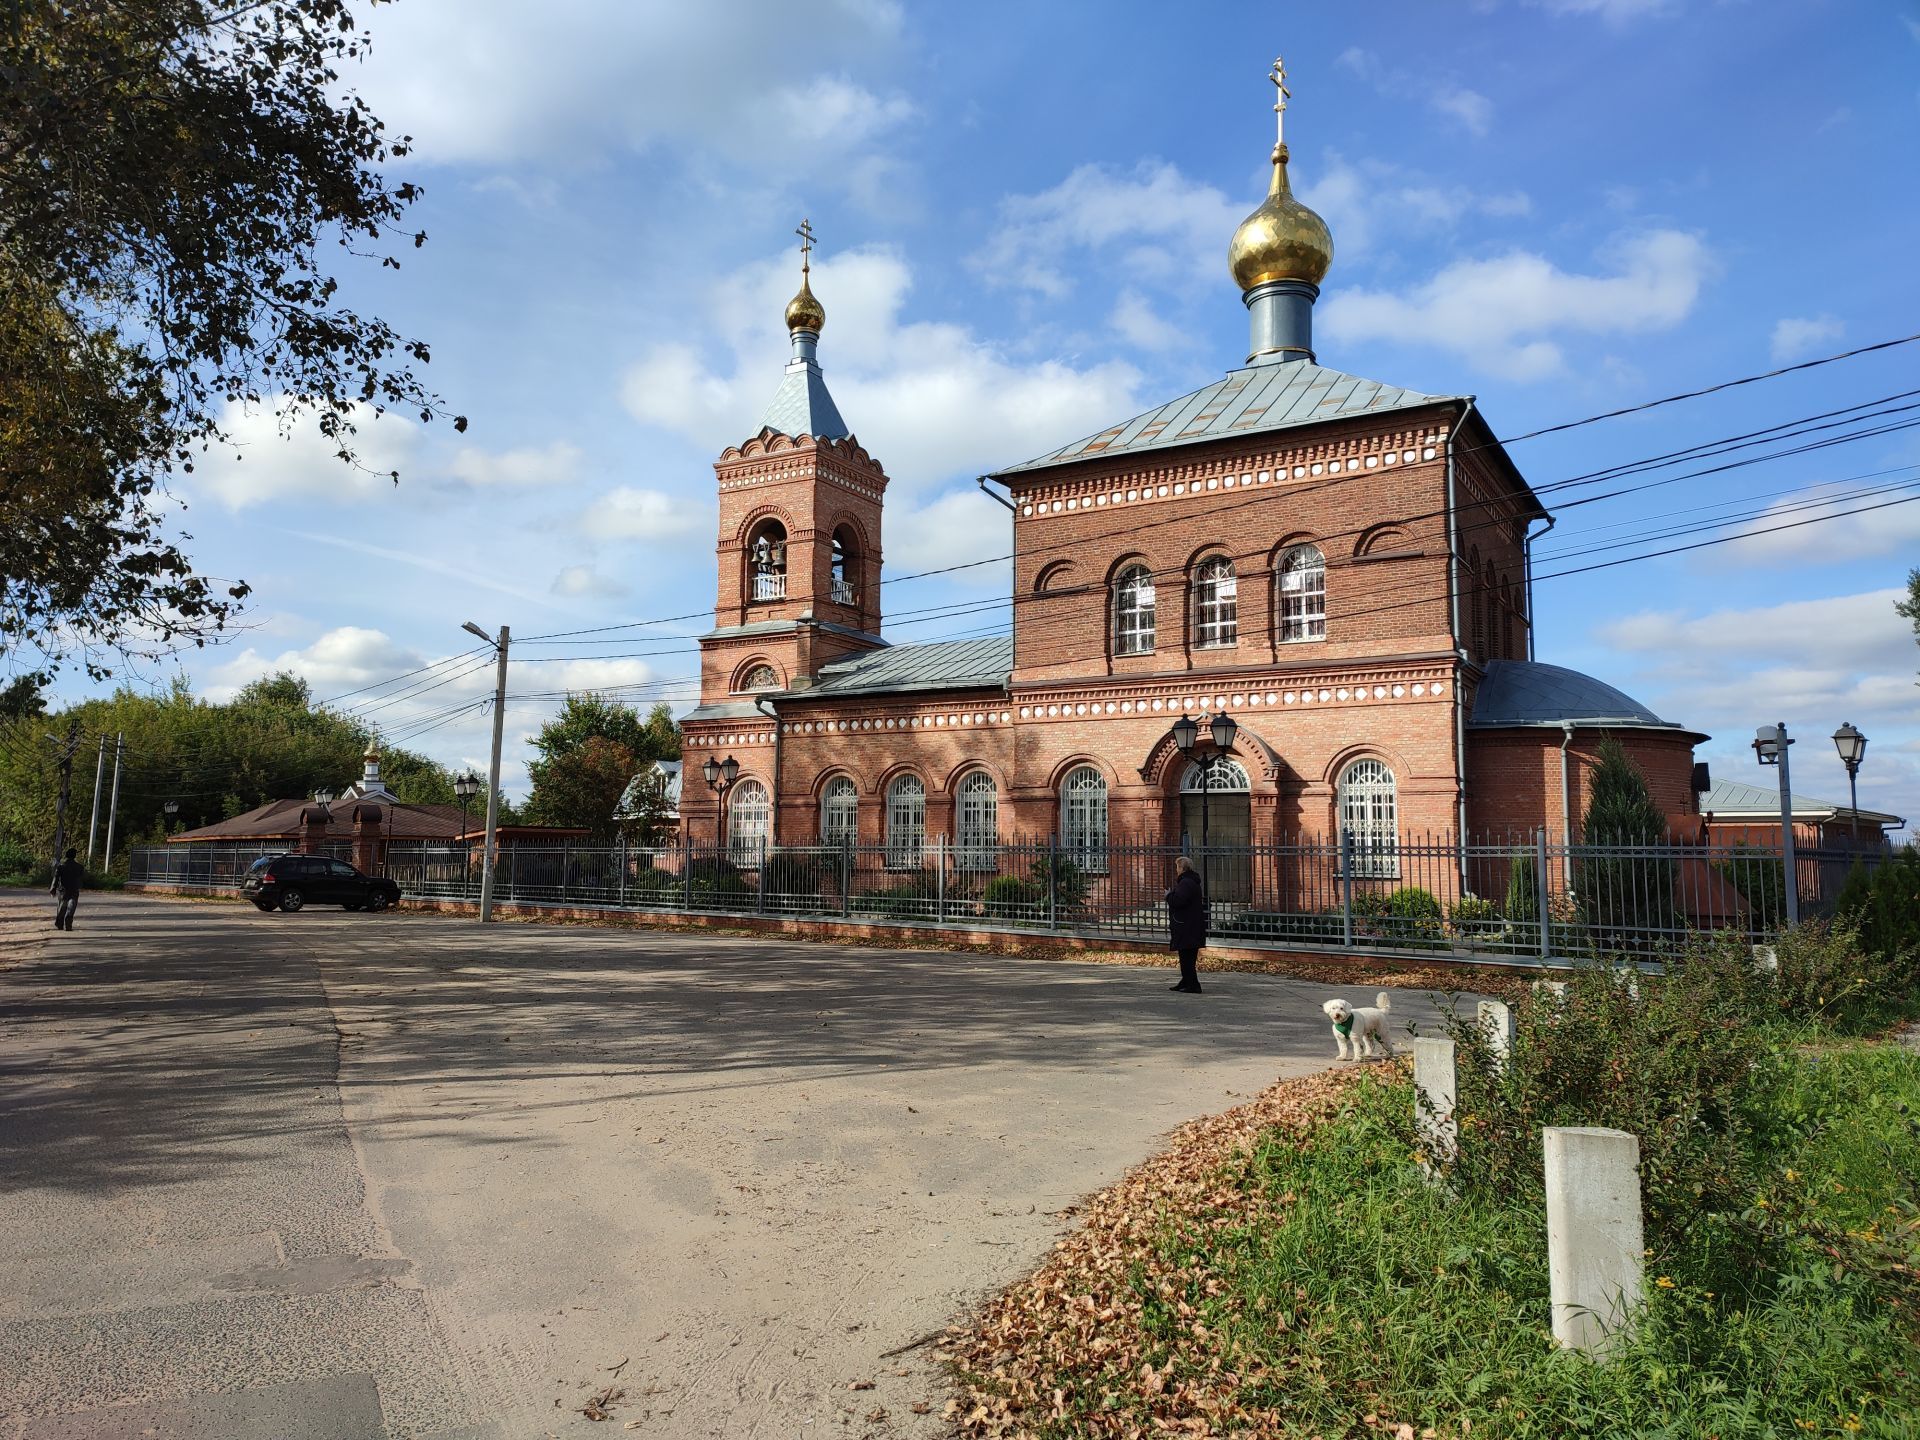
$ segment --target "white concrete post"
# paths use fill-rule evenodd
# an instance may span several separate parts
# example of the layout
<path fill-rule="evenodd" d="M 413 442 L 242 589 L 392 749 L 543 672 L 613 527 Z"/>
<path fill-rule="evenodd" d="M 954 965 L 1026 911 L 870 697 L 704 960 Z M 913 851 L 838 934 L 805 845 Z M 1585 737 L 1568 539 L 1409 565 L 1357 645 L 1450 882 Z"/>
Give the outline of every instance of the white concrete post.
<path fill-rule="evenodd" d="M 1435 1164 L 1450 1162 L 1457 1152 L 1457 1078 L 1454 1041 L 1450 1039 L 1417 1037 L 1414 1042 L 1415 1119 L 1420 1140 L 1428 1147 Z"/>
<path fill-rule="evenodd" d="M 1611 1336 L 1624 1329 L 1641 1303 L 1643 1292 L 1643 1225 L 1638 1171 L 1639 1143 L 1636 1136 L 1611 1129 L 1584 1127 L 1548 1127 L 1543 1130 L 1552 1331 L 1561 1345 L 1593 1353 L 1603 1352 Z"/>
<path fill-rule="evenodd" d="M 1778 974 L 1778 959 L 1776 947 L 1766 945 L 1754 945 L 1752 949 L 1753 962 L 1757 971 L 1769 974 Z"/>
<path fill-rule="evenodd" d="M 1486 1038 L 1496 1069 L 1504 1069 L 1512 1052 L 1515 1034 L 1515 1026 L 1511 1009 L 1503 1002 L 1491 1000 L 1478 1001 L 1476 1012 L 1477 1024 Z"/>

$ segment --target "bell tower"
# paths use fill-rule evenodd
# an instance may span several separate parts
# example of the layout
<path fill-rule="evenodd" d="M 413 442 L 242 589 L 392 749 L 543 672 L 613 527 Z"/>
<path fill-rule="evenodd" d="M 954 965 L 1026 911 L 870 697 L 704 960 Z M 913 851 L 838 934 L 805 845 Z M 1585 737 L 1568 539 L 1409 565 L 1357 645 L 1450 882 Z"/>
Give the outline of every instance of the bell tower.
<path fill-rule="evenodd" d="M 856 651 L 880 647 L 881 510 L 888 476 L 851 433 L 827 388 L 816 354 L 826 311 L 810 289 L 810 253 L 816 241 L 809 222 L 802 221 L 802 285 L 784 311 L 793 352 L 758 432 L 743 444 L 730 447 L 714 462 L 719 493 L 718 580 L 715 630 L 702 640 L 702 705 L 764 692 L 808 688 L 821 665 Z"/>

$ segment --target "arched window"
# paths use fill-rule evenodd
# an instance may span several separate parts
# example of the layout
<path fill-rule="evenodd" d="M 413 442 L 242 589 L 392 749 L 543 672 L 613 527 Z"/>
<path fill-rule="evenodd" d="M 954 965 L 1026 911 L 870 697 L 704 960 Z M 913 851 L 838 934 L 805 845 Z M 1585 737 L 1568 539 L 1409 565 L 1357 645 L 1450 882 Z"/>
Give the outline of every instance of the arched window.
<path fill-rule="evenodd" d="M 840 776 L 829 781 L 822 794 L 821 837 L 824 844 L 839 845 L 857 840 L 858 797 L 855 782 L 848 777 Z"/>
<path fill-rule="evenodd" d="M 859 570 L 859 554 L 857 538 L 851 528 L 843 525 L 835 530 L 832 537 L 830 564 L 830 598 L 835 604 L 852 605 L 856 603 L 856 587 Z"/>
<path fill-rule="evenodd" d="M 1215 754 L 1202 761 L 1190 762 L 1182 776 L 1181 789 L 1183 793 L 1201 793 L 1203 789 L 1209 793 L 1249 792 L 1251 787 L 1249 774 L 1240 763 L 1224 755 Z"/>
<path fill-rule="evenodd" d="M 1156 611 L 1156 590 L 1151 572 L 1143 565 L 1134 565 L 1123 571 L 1116 582 L 1114 596 L 1114 650 L 1117 655 L 1137 655 L 1150 653 L 1155 649 Z"/>
<path fill-rule="evenodd" d="M 956 841 L 956 862 L 959 869 L 971 871 L 994 871 L 997 867 L 998 818 L 997 813 L 997 787 L 991 775 L 984 771 L 974 769 L 963 778 L 957 790 Z"/>
<path fill-rule="evenodd" d="M 1195 575 L 1194 593 L 1195 613 L 1195 645 L 1200 648 L 1226 647 L 1237 645 L 1237 581 L 1232 561 L 1224 556 L 1216 556 L 1203 561 Z"/>
<path fill-rule="evenodd" d="M 731 857 L 736 864 L 758 864 L 765 852 L 771 832 L 771 810 L 767 788 L 757 780 L 748 779 L 741 781 L 735 786 L 729 799 L 728 846 Z"/>
<path fill-rule="evenodd" d="M 1341 832 L 1351 839 L 1354 875 L 1363 877 L 1394 878 L 1399 875 L 1396 788 L 1393 773 L 1382 761 L 1370 758 L 1354 761 L 1342 774 L 1337 788 Z"/>
<path fill-rule="evenodd" d="M 925 789 L 921 779 L 911 774 L 903 774 L 894 780 L 887 789 L 886 826 L 886 860 L 889 868 L 917 868 L 921 865 L 924 848 L 926 812 Z"/>
<path fill-rule="evenodd" d="M 1062 847 L 1068 859 L 1083 870 L 1103 873 L 1107 866 L 1108 828 L 1108 797 L 1106 779 L 1094 766 L 1082 766 L 1071 771 L 1062 781 L 1060 795 L 1060 832 Z"/>
<path fill-rule="evenodd" d="M 783 599 L 787 593 L 787 536 L 783 525 L 778 520 L 766 519 L 756 526 L 748 545 L 748 561 L 750 572 L 750 598 L 754 601 L 769 601 Z"/>
<path fill-rule="evenodd" d="M 771 665 L 760 664 L 750 667 L 742 677 L 737 687 L 738 692 L 749 692 L 781 689 L 781 685 L 777 674 Z"/>
<path fill-rule="evenodd" d="M 1323 553 L 1313 545 L 1299 545 L 1286 550 L 1279 567 L 1279 617 L 1280 639 L 1285 642 L 1325 639 L 1326 568 Z"/>

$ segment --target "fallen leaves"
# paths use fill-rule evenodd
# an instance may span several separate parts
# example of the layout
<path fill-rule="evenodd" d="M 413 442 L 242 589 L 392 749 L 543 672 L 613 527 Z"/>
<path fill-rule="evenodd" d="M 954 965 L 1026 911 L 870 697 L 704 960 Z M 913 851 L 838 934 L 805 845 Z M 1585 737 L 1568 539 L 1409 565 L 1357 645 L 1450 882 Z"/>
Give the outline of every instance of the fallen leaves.
<path fill-rule="evenodd" d="M 614 1418 L 609 1407 L 624 1397 L 626 1393 L 624 1388 L 608 1386 L 589 1398 L 579 1413 L 591 1421 L 601 1422 L 608 1421 Z"/>
<path fill-rule="evenodd" d="M 1041 1268 L 991 1301 L 970 1325 L 947 1331 L 939 1346 L 958 1379 L 959 1395 L 943 1412 L 964 1434 L 1013 1440 L 1070 1427 L 1073 1434 L 1117 1439 L 1148 1434 L 1275 1433 L 1281 1417 L 1248 1396 L 1271 1396 L 1280 1377 L 1234 1347 L 1231 1317 L 1202 1317 L 1188 1296 L 1225 1302 L 1218 1280 L 1205 1272 L 1200 1237 L 1231 1226 L 1285 1223 L 1298 1197 L 1255 1195 L 1234 1182 L 1228 1164 L 1273 1130 L 1302 1134 L 1338 1112 L 1348 1090 L 1368 1077 L 1346 1070 L 1280 1082 L 1247 1104 L 1181 1127 L 1166 1150 L 1084 1205 L 1077 1228 L 1058 1244 Z M 1143 1314 L 1149 1302 L 1180 1323 L 1150 1333 Z M 1413 1430 L 1387 1422 L 1379 1427 L 1397 1440 L 1413 1440 Z"/>

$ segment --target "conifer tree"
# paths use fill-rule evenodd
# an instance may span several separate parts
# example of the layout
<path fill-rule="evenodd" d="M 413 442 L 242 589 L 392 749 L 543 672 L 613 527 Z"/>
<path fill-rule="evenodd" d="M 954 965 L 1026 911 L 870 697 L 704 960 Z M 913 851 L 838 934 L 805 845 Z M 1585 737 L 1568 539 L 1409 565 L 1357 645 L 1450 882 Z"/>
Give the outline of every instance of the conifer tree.
<path fill-rule="evenodd" d="M 1673 928 L 1673 862 L 1645 848 L 1661 846 L 1667 838 L 1667 820 L 1649 793 L 1644 776 L 1612 737 L 1602 740 L 1591 777 L 1583 828 L 1586 853 L 1580 860 L 1576 881 L 1581 911 L 1603 947 L 1644 951 L 1655 937 L 1649 934 Z"/>

